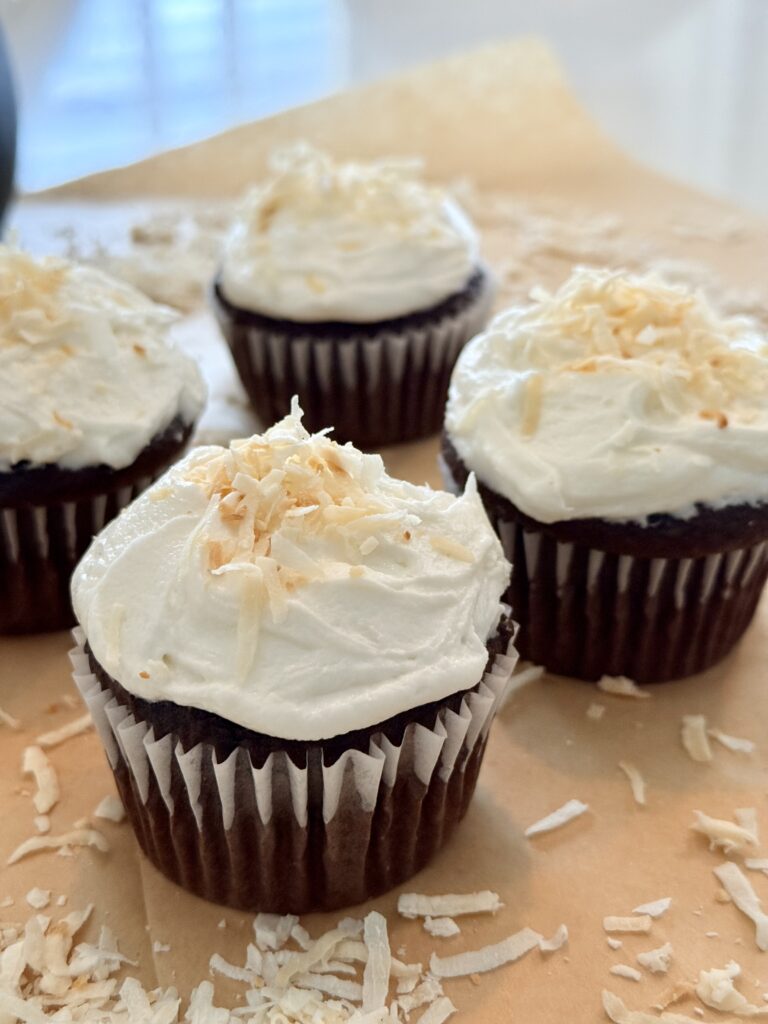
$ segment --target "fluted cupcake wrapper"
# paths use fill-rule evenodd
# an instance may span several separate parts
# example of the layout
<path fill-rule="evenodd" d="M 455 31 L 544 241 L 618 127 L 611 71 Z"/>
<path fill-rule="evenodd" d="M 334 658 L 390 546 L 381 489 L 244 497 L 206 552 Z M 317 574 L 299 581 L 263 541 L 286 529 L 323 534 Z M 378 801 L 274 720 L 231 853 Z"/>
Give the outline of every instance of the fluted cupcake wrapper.
<path fill-rule="evenodd" d="M 750 624 L 768 574 L 768 542 L 696 558 L 644 558 L 615 554 L 558 540 L 547 533 L 531 530 L 514 521 L 498 519 L 494 523 L 506 554 L 514 566 L 511 589 L 508 598 L 521 629 L 517 644 L 522 657 L 546 666 L 550 671 L 591 680 L 607 675 L 623 675 L 641 683 L 670 680 L 701 672 L 724 658 Z"/>
<path fill-rule="evenodd" d="M 219 300 L 215 303 L 218 320 L 254 409 L 265 426 L 273 423 L 288 413 L 292 396 L 297 394 L 304 411 L 304 423 L 311 432 L 333 426 L 335 439 L 369 449 L 416 439 L 440 431 L 451 373 L 462 347 L 488 321 L 495 290 L 486 272 L 476 290 L 458 311 L 422 324 L 418 319 L 395 330 L 374 329 L 362 324 L 358 331 L 335 334 L 302 333 L 294 324 L 291 331 L 280 329 L 280 322 L 253 322 L 233 318 Z"/>
<path fill-rule="evenodd" d="M 508 654 L 498 654 L 478 685 L 463 695 L 456 711 L 447 706 L 437 709 L 431 729 L 417 722 L 407 725 L 397 743 L 383 733 L 372 733 L 367 750 L 346 749 L 331 763 L 326 763 L 321 744 L 311 747 L 304 766 L 298 766 L 286 750 L 272 750 L 257 768 L 245 747 L 239 745 L 222 761 L 209 743 L 199 743 L 187 750 L 172 732 L 156 740 L 151 723 L 136 717 L 92 671 L 82 630 L 75 629 L 76 648 L 70 654 L 76 683 L 90 711 L 141 847 L 149 859 L 173 881 L 207 899 L 248 910 L 302 913 L 354 904 L 397 885 L 419 870 L 442 844 L 464 814 L 473 791 L 492 720 L 506 692 L 517 657 L 510 643 Z"/>
<path fill-rule="evenodd" d="M 69 593 L 69 579 L 77 563 L 97 533 L 153 481 L 151 477 L 141 477 L 131 484 L 125 484 L 77 499 L 14 507 L 0 507 L 0 633 L 38 631 L 68 628 L 74 622 Z"/>

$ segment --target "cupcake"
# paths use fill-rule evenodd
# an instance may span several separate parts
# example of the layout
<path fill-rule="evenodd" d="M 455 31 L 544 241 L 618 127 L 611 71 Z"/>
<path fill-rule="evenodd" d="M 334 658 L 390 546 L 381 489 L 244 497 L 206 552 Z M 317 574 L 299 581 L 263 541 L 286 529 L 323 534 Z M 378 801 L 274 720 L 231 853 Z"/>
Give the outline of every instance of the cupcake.
<path fill-rule="evenodd" d="M 768 571 L 768 344 L 747 318 L 721 318 L 702 297 L 654 278 L 578 268 L 556 293 L 535 292 L 530 306 L 507 310 L 465 348 L 453 374 L 445 424 L 443 456 L 448 482 L 461 487 L 471 471 L 477 475 L 480 494 L 514 568 L 508 599 L 520 628 L 520 654 L 552 671 L 589 680 L 620 674 L 646 684 L 686 676 L 713 666 L 729 652 L 751 621 Z"/>
<path fill-rule="evenodd" d="M 174 314 L 97 270 L 51 258 L 36 260 L 14 248 L 0 248 L 0 634 L 62 629 L 74 623 L 68 589 L 71 573 L 95 533 L 181 454 L 204 400 L 204 388 L 195 364 L 168 344 L 167 331 Z"/>
<path fill-rule="evenodd" d="M 76 680 L 99 729 L 124 804 L 145 855 L 172 881 L 205 898 L 248 910 L 301 913 L 360 902 L 404 881 L 428 861 L 464 814 L 475 785 L 488 730 L 514 664 L 510 626 L 502 600 L 510 570 L 471 479 L 460 498 L 387 477 L 381 459 L 304 430 L 297 405 L 290 415 L 263 434 L 222 447 L 197 448 L 140 497 L 98 536 L 73 576 L 73 601 L 81 625 L 73 658 Z"/>
<path fill-rule="evenodd" d="M 487 320 L 493 295 L 489 274 L 479 262 L 477 235 L 465 215 L 443 191 L 420 181 L 418 163 L 406 161 L 336 164 L 326 155 L 300 144 L 274 157 L 272 177 L 248 196 L 227 240 L 212 296 L 215 312 L 254 410 L 266 426 L 288 414 L 292 395 L 299 394 L 308 428 L 317 431 L 332 423 L 337 439 L 372 448 L 422 437 L 440 431 L 450 374 L 461 347 Z"/>

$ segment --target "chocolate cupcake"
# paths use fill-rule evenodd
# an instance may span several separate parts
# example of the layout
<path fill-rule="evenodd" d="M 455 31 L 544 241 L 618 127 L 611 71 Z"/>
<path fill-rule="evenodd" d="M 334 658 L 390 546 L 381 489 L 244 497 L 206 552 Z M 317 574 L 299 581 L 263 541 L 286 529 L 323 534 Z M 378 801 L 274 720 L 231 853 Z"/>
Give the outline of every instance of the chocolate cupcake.
<path fill-rule="evenodd" d="M 651 277 L 578 269 L 554 295 L 539 291 L 530 306 L 504 312 L 464 350 L 453 375 L 445 424 L 443 459 L 448 483 L 461 486 L 471 470 L 478 476 L 480 494 L 514 568 L 508 598 L 520 627 L 518 645 L 521 655 L 556 672 L 590 680 L 619 674 L 647 684 L 689 675 L 713 666 L 733 647 L 751 621 L 768 572 L 768 344 L 747 318 L 721 318 L 702 297 Z"/>
<path fill-rule="evenodd" d="M 259 418 L 267 426 L 288 413 L 292 395 L 298 394 L 309 430 L 319 430 L 332 423 L 337 437 L 371 449 L 436 433 L 441 427 L 450 374 L 461 347 L 486 322 L 494 294 L 489 275 L 479 262 L 477 235 L 464 214 L 443 191 L 420 182 L 415 162 L 389 160 L 370 164 L 336 164 L 326 155 L 299 145 L 274 158 L 274 176 L 248 197 L 229 237 L 213 292 L 213 306 L 247 393 Z"/>
<path fill-rule="evenodd" d="M 474 788 L 490 724 L 514 665 L 510 625 L 501 599 L 510 571 L 472 482 L 459 498 L 387 477 L 380 458 L 305 432 L 297 409 L 263 435 L 220 447 L 197 448 L 120 515 L 94 542 L 73 577 L 73 600 L 82 629 L 74 655 L 75 677 L 97 725 L 125 805 L 145 855 L 170 879 L 200 896 L 247 910 L 301 913 L 360 902 L 404 881 L 428 861 L 464 814 Z"/>
<path fill-rule="evenodd" d="M 98 271 L 56 259 L 36 260 L 12 248 L 0 247 L 0 293 L 2 300 L 0 343 L 0 634 L 62 629 L 74 624 L 69 593 L 70 574 L 96 533 L 181 454 L 204 400 L 204 387 L 194 363 L 170 346 L 166 331 L 175 314 Z"/>

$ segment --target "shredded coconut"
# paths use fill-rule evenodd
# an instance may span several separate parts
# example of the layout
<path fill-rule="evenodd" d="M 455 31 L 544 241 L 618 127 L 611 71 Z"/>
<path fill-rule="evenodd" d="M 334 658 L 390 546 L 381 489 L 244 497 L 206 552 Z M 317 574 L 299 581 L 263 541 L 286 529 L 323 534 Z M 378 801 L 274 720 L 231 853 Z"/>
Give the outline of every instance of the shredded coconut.
<path fill-rule="evenodd" d="M 539 942 L 539 947 L 542 952 L 546 953 L 558 951 L 567 944 L 569 936 L 568 930 L 566 924 L 560 924 L 550 939 L 541 938 Z"/>
<path fill-rule="evenodd" d="M 740 965 L 734 961 L 730 961 L 725 968 L 719 969 L 701 970 L 695 990 L 696 994 L 703 1004 L 720 1012 L 731 1013 L 741 1017 L 768 1016 L 768 1006 L 759 1007 L 751 1004 L 745 996 L 735 988 L 734 982 L 741 974 Z"/>
<path fill-rule="evenodd" d="M 609 936 L 608 936 L 606 940 L 610 948 L 614 950 L 617 950 L 623 947 L 623 941 Z"/>
<path fill-rule="evenodd" d="M 56 805 L 60 798 L 60 791 L 57 774 L 43 750 L 38 746 L 30 746 L 25 748 L 22 757 L 22 771 L 24 775 L 33 775 L 37 789 L 33 799 L 34 806 L 40 816 L 46 814 Z"/>
<path fill-rule="evenodd" d="M 742 853 L 750 846 L 757 846 L 758 842 L 756 835 L 742 825 L 709 816 L 695 809 L 696 820 L 690 829 L 705 835 L 709 840 L 709 846 L 711 850 L 722 848 L 725 854 L 736 853 Z"/>
<path fill-rule="evenodd" d="M 756 930 L 756 941 L 758 948 L 764 951 L 768 951 L 768 916 L 762 909 L 761 903 L 752 886 L 738 866 L 732 862 L 727 862 L 714 869 L 714 873 L 725 889 L 732 901 L 739 910 L 754 922 Z"/>
<path fill-rule="evenodd" d="M 671 897 L 665 897 L 638 906 L 632 909 L 634 914 L 644 914 L 654 918 L 658 918 L 665 914 L 670 907 L 672 902 Z"/>
<path fill-rule="evenodd" d="M 363 1012 L 372 1012 L 386 1005 L 391 969 L 391 955 L 386 920 L 380 913 L 373 911 L 365 917 L 363 935 L 368 957 L 363 976 L 362 1005 Z"/>
<path fill-rule="evenodd" d="M 39 910 L 43 909 L 49 905 L 51 897 L 51 891 L 35 887 L 27 893 L 25 899 L 29 906 L 35 909 Z"/>
<path fill-rule="evenodd" d="M 0 724 L 3 724 L 10 729 L 17 732 L 21 727 L 20 721 L 1 708 L 0 707 Z"/>
<path fill-rule="evenodd" d="M 647 914 L 632 916 L 606 916 L 603 920 L 603 927 L 605 932 L 634 933 L 647 933 L 651 930 L 652 922 L 651 916 Z"/>
<path fill-rule="evenodd" d="M 635 682 L 628 678 L 623 676 L 603 676 L 597 683 L 597 688 L 605 693 L 628 698 L 646 699 L 651 697 L 650 691 L 639 687 Z"/>
<path fill-rule="evenodd" d="M 713 758 L 712 752 L 707 733 L 706 718 L 702 715 L 686 715 L 682 717 L 681 736 L 683 746 L 691 759 L 696 762 L 702 763 L 711 762 Z"/>
<path fill-rule="evenodd" d="M 397 906 L 398 911 L 401 916 L 412 919 L 418 917 L 456 917 L 469 914 L 484 913 L 495 913 L 503 906 L 497 893 L 485 890 L 473 893 L 436 895 L 432 896 L 413 893 L 404 893 L 399 896 Z"/>
<path fill-rule="evenodd" d="M 118 823 L 122 822 L 125 817 L 125 810 L 122 803 L 119 798 L 113 795 L 106 795 L 100 802 L 93 813 L 94 817 L 103 819 Z"/>
<path fill-rule="evenodd" d="M 36 744 L 45 749 L 49 749 L 59 745 L 69 739 L 79 735 L 91 728 L 93 724 L 90 714 L 87 713 L 56 730 L 49 731 L 37 737 Z"/>
<path fill-rule="evenodd" d="M 605 705 L 594 702 L 587 707 L 586 715 L 589 719 L 597 721 L 601 720 L 603 717 L 606 709 Z"/>
<path fill-rule="evenodd" d="M 613 975 L 621 977 L 638 982 L 642 980 L 642 975 L 640 971 L 630 965 L 622 964 L 615 964 L 610 967 L 609 972 Z"/>
<path fill-rule="evenodd" d="M 654 949 L 647 951 L 638 953 L 636 958 L 639 964 L 646 969 L 655 974 L 659 973 L 663 974 L 667 973 L 671 965 L 673 953 L 671 943 L 668 942 L 663 945 Z"/>
<path fill-rule="evenodd" d="M 430 959 L 430 971 L 438 978 L 451 978 L 483 973 L 516 961 L 538 945 L 542 939 L 541 935 L 529 928 L 525 928 L 497 944 L 443 958 L 433 953 Z"/>
<path fill-rule="evenodd" d="M 605 989 L 602 994 L 603 1007 L 608 1018 L 615 1024 L 658 1024 L 662 1022 L 666 1024 L 701 1024 L 696 1019 L 681 1014 L 664 1012 L 659 1016 L 642 1011 L 630 1011 L 619 997 Z"/>
<path fill-rule="evenodd" d="M 625 761 L 619 761 L 618 766 L 625 775 L 629 781 L 633 797 L 636 803 L 642 806 L 646 806 L 646 785 L 645 780 L 635 765 Z"/>
<path fill-rule="evenodd" d="M 423 928 L 426 932 L 435 937 L 446 938 L 452 937 L 460 933 L 460 927 L 452 917 L 434 917 L 427 916 L 424 920 Z"/>
<path fill-rule="evenodd" d="M 526 828 L 524 835 L 529 838 L 561 827 L 584 813 L 589 809 L 588 805 L 576 799 L 572 799 L 555 811 Z"/>
<path fill-rule="evenodd" d="M 62 850 L 69 849 L 74 846 L 88 846 L 93 847 L 102 852 L 108 852 L 109 845 L 103 835 L 95 829 L 78 829 L 59 836 L 40 835 L 31 837 L 18 846 L 7 860 L 6 864 L 11 865 L 26 857 L 38 852 L 54 849 Z"/>
<path fill-rule="evenodd" d="M 749 754 L 753 753 L 755 749 L 755 743 L 750 740 L 736 737 L 723 732 L 715 728 L 709 728 L 707 731 L 709 736 L 731 751 Z"/>

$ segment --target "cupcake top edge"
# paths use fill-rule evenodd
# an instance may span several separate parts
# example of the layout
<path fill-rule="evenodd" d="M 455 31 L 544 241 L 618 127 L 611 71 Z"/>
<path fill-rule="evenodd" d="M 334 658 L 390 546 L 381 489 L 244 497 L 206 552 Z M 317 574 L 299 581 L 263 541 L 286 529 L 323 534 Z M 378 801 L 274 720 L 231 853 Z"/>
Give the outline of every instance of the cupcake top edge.
<path fill-rule="evenodd" d="M 116 469 L 130 465 L 155 436 L 161 433 L 176 417 L 191 426 L 204 405 L 205 389 L 197 364 L 173 346 L 167 333 L 177 314 L 153 302 L 136 289 L 92 267 L 53 257 L 35 258 L 11 246 L 0 246 L 0 472 L 8 472 L 20 463 L 35 466 L 54 464 L 69 470 L 104 464 Z"/>
<path fill-rule="evenodd" d="M 225 244 L 219 282 L 225 298 L 238 308 L 275 318 L 298 322 L 326 322 L 373 323 L 427 310 L 464 289 L 478 266 L 479 250 L 477 234 L 461 208 L 444 190 L 421 180 L 421 165 L 417 160 L 387 159 L 371 162 L 335 162 L 330 156 L 301 142 L 272 155 L 270 176 L 246 197 Z"/>
<path fill-rule="evenodd" d="M 619 521 L 643 521 L 655 513 L 690 518 L 701 505 L 717 508 L 768 501 L 768 340 L 750 318 L 720 316 L 701 293 L 667 283 L 655 275 L 633 275 L 623 271 L 577 268 L 555 293 L 534 289 L 530 304 L 504 311 L 463 349 L 453 374 L 446 413 L 445 430 L 463 463 L 486 485 L 533 518 L 545 523 L 593 517 Z"/>
<path fill-rule="evenodd" d="M 473 480 L 461 497 L 396 480 L 386 474 L 381 458 L 306 432 L 296 403 L 290 415 L 262 434 L 221 447 L 196 448 L 99 534 L 73 575 L 72 591 L 74 608 L 98 663 L 121 685 L 139 697 L 207 710 L 257 732 L 293 740 L 320 740 L 377 724 L 392 716 L 475 686 L 483 676 L 488 656 L 486 642 L 495 635 L 506 606 L 500 601 L 508 585 L 510 568 L 485 513 Z"/>

